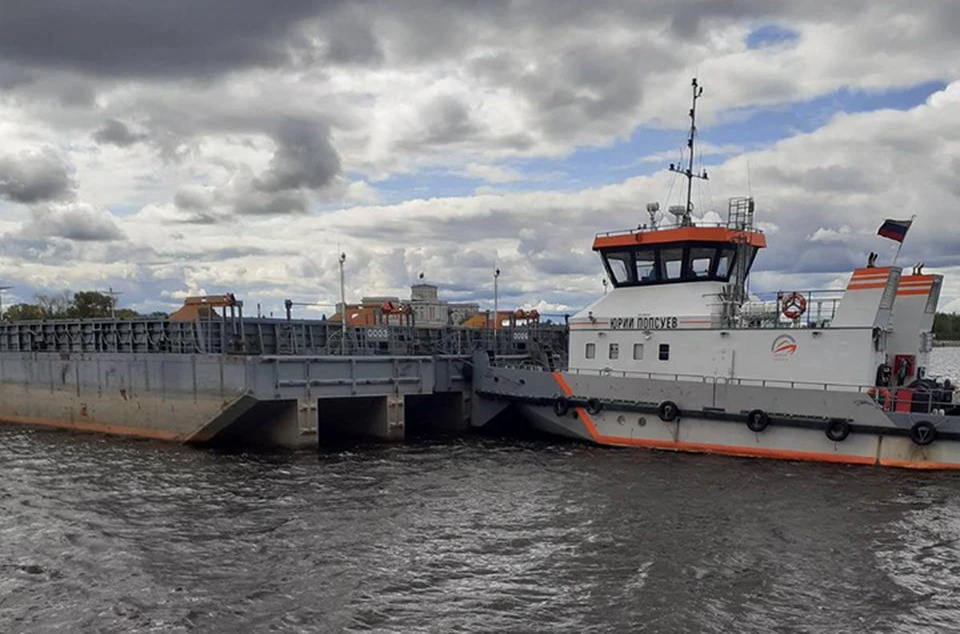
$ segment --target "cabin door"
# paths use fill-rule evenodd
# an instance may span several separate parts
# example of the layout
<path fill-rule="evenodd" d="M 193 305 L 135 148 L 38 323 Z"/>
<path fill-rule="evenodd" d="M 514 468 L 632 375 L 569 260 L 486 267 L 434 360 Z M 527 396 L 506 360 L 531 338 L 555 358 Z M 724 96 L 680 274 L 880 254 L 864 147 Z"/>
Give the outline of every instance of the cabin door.
<path fill-rule="evenodd" d="M 735 350 L 725 348 L 714 352 L 712 373 L 714 377 L 732 378 L 734 374 L 734 366 Z"/>

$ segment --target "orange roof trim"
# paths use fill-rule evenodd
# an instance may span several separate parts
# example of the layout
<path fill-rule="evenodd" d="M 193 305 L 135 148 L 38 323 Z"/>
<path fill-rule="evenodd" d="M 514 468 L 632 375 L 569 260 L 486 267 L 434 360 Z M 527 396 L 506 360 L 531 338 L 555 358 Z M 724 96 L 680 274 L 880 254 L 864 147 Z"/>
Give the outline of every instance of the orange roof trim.
<path fill-rule="evenodd" d="M 643 245 L 654 245 L 681 242 L 727 242 L 731 243 L 744 242 L 752 246 L 760 248 L 766 247 L 765 235 L 757 231 L 743 231 L 731 229 L 724 227 L 677 227 L 677 228 L 649 231 L 634 231 L 610 235 L 596 236 L 593 245 L 594 250 L 613 247 L 625 247 Z"/>

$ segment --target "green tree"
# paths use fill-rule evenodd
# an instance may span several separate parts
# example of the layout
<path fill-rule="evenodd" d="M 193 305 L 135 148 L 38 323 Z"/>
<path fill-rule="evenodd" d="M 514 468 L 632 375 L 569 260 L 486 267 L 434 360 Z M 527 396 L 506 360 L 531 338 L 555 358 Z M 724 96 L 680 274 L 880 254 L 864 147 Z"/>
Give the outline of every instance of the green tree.
<path fill-rule="evenodd" d="M 960 315 L 956 314 L 938 313 L 935 316 L 933 330 L 936 339 L 943 341 L 960 341 Z"/>
<path fill-rule="evenodd" d="M 39 320 L 44 319 L 45 315 L 43 308 L 37 304 L 24 304 L 22 303 L 13 305 L 6 309 L 3 316 L 6 320 L 11 321 Z"/>
<path fill-rule="evenodd" d="M 72 304 L 68 312 L 69 317 L 84 319 L 93 318 L 105 318 L 111 316 L 111 309 L 114 301 L 111 296 L 95 291 L 82 291 L 74 294 Z"/>
<path fill-rule="evenodd" d="M 48 295 L 40 294 L 36 296 L 36 300 L 43 313 L 43 318 L 50 319 L 59 319 L 68 317 L 73 301 L 72 294 L 68 291 L 64 291 L 60 293 Z"/>

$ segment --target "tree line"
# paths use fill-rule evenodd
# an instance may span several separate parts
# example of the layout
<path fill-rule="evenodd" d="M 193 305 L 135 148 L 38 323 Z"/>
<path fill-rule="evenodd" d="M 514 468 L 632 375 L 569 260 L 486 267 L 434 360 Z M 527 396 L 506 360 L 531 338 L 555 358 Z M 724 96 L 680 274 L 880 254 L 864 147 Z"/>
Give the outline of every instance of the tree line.
<path fill-rule="evenodd" d="M 95 291 L 81 291 L 74 293 L 66 291 L 57 294 L 42 294 L 35 296 L 35 303 L 20 303 L 11 305 L 3 311 L 2 318 L 7 321 L 65 319 L 81 319 L 108 318 L 112 315 L 119 319 L 128 319 L 146 316 L 128 308 L 119 308 L 114 305 L 115 299 L 111 295 Z M 166 313 L 158 312 L 147 315 L 153 317 L 167 317 Z"/>
<path fill-rule="evenodd" d="M 960 314 L 952 313 L 937 313 L 935 316 L 933 329 L 936 340 L 947 341 L 960 341 Z"/>

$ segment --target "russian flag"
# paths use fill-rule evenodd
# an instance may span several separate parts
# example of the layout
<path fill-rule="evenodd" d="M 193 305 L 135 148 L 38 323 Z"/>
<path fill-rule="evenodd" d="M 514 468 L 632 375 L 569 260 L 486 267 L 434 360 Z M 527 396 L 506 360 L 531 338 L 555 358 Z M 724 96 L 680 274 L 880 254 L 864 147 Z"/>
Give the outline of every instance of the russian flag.
<path fill-rule="evenodd" d="M 908 220 L 897 220 L 887 219 L 878 230 L 878 235 L 902 243 L 905 238 L 906 234 L 912 223 L 912 219 Z"/>

